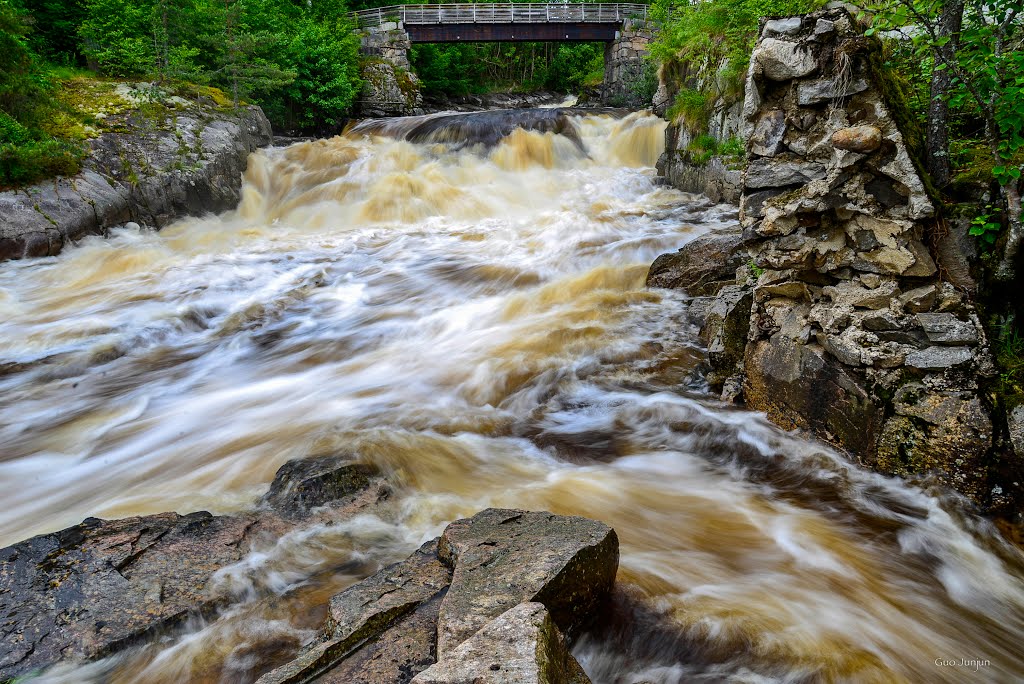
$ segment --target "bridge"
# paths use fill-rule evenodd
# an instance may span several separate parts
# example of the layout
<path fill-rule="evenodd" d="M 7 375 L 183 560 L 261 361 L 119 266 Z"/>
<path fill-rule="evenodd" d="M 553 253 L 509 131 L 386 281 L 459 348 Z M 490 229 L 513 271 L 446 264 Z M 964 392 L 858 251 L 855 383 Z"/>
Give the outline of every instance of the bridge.
<path fill-rule="evenodd" d="M 481 3 L 400 5 L 362 10 L 353 14 L 360 40 L 362 91 L 360 101 L 360 113 L 365 116 L 405 115 L 420 112 L 420 87 L 409 60 L 409 51 L 414 43 L 499 42 L 570 42 L 597 41 L 605 43 L 605 73 L 600 96 L 603 103 L 644 105 L 633 101 L 636 84 L 646 69 L 644 58 L 656 27 L 649 22 L 648 5 L 633 3 L 589 3 L 579 2 L 525 3 Z"/>
<path fill-rule="evenodd" d="M 400 5 L 363 10 L 353 14 L 359 28 L 387 30 L 403 28 L 412 43 L 437 42 L 600 41 L 614 41 L 625 21 L 647 22 L 648 5 L 625 3 L 574 3 L 476 3 Z"/>

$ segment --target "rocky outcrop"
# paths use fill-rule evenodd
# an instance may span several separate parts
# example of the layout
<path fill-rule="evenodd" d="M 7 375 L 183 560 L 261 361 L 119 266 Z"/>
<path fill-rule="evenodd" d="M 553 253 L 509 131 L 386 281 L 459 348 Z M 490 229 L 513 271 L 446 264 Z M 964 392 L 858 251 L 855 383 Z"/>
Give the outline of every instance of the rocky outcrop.
<path fill-rule="evenodd" d="M 405 116 L 423 113 L 421 87 L 418 78 L 412 70 L 408 57 L 411 41 L 407 32 L 396 23 L 384 23 L 379 27 L 366 28 L 360 31 L 360 76 L 363 82 L 363 87 L 357 104 L 360 115 L 368 117 Z"/>
<path fill-rule="evenodd" d="M 93 139 L 81 172 L 73 178 L 59 178 L 17 190 L 0 192 L 0 259 L 55 255 L 69 243 L 89 234 L 102 234 L 109 228 L 131 222 L 158 229 L 183 216 L 222 211 L 236 206 L 249 153 L 272 142 L 271 125 L 258 107 L 243 107 L 232 110 L 181 100 L 177 107 L 170 107 L 166 113 L 156 117 L 139 108 L 125 116 L 119 127 Z"/>
<path fill-rule="evenodd" d="M 605 45 L 605 70 L 601 94 L 602 104 L 640 108 L 651 106 L 650 93 L 644 93 L 643 84 L 647 67 L 645 60 L 650 42 L 653 40 L 655 28 L 653 24 L 637 19 L 626 19 L 617 33 L 615 39 Z"/>
<path fill-rule="evenodd" d="M 985 506 L 996 506 L 1013 483 L 999 483 L 989 465 L 995 427 L 982 385 L 993 369 L 985 335 L 968 294 L 939 278 L 937 262 L 928 246 L 935 210 L 901 127 L 907 121 L 882 68 L 878 42 L 863 36 L 846 9 L 831 9 L 804 16 L 764 22 L 748 71 L 742 121 L 747 152 L 740 207 L 744 249 L 754 263 L 705 307 L 703 334 L 713 366 L 712 380 L 731 399 L 741 384 L 745 402 L 783 427 L 809 430 L 883 473 L 904 476 L 929 475 Z M 688 284 L 699 289 L 702 279 Z"/>
<path fill-rule="evenodd" d="M 755 286 L 746 362 L 746 401 L 785 426 L 806 428 L 848 450 L 881 472 L 905 476 L 929 473 L 981 503 L 988 499 L 986 454 L 992 443 L 993 428 L 977 380 L 992 371 L 983 330 L 971 302 L 951 285 L 938 280 L 936 263 L 925 242 L 935 211 L 900 126 L 901 103 L 888 96 L 893 91 L 880 67 L 879 45 L 860 34 L 847 11 L 837 9 L 765 24 L 751 60 L 743 112 L 749 151 L 740 213 L 749 252 L 763 272 Z"/>
<path fill-rule="evenodd" d="M 258 684 L 289 684 L 310 681 L 338 683 L 393 684 L 420 682 L 489 682 L 531 681 L 526 673 L 533 672 L 540 682 L 584 684 L 578 665 L 565 651 L 562 633 L 571 636 L 593 619 L 598 604 L 610 594 L 618 564 L 618 540 L 613 530 L 595 521 L 540 512 L 488 509 L 469 519 L 457 521 L 448 526 L 440 539 L 427 543 L 405 561 L 389 567 L 333 597 L 321 640 L 311 645 L 292 662 L 264 675 Z M 508 678 L 524 672 L 525 679 Z"/>
<path fill-rule="evenodd" d="M 704 149 L 696 144 L 704 134 L 719 145 L 738 138 L 741 133 L 742 95 L 729 94 L 716 97 L 709 107 L 710 113 L 698 121 L 671 120 L 665 132 L 665 149 L 656 166 L 659 174 L 672 186 L 682 191 L 704 194 L 714 201 L 738 204 L 745 161 L 743 157 Z M 661 68 L 658 89 L 654 98 L 656 114 L 666 116 L 681 87 L 706 93 L 721 91 L 719 69 L 728 65 L 724 63 L 713 69 L 701 64 L 695 71 L 690 65 Z"/>
<path fill-rule="evenodd" d="M 242 559 L 256 542 L 271 542 L 298 525 L 292 498 L 270 497 L 271 504 L 284 503 L 284 509 L 270 508 L 245 515 L 215 516 L 203 511 L 183 516 L 173 513 L 106 521 L 92 518 L 60 532 L 34 537 L 0 551 L 0 682 L 65 660 L 87 660 L 107 655 L 181 625 L 189 617 L 211 614 L 226 598 L 210 590 L 208 583 L 215 572 Z M 381 479 L 367 477 L 356 487 L 329 490 L 338 496 L 320 499 L 321 513 L 303 518 L 304 523 L 350 517 L 376 504 L 388 492 Z M 272 492 L 295 492 L 309 489 L 308 478 L 293 480 L 293 474 L 304 470 L 289 463 L 280 470 L 272 486 Z M 326 459 L 320 470 L 338 466 L 336 459 Z"/>

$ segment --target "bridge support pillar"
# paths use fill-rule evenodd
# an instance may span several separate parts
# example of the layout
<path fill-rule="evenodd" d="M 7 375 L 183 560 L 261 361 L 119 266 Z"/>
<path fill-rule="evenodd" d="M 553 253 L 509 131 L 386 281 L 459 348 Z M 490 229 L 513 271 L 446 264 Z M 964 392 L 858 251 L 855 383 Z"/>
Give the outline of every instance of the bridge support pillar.
<path fill-rule="evenodd" d="M 360 31 L 360 72 L 364 84 L 360 96 L 358 110 L 360 115 L 368 117 L 401 116 L 422 113 L 420 83 L 412 68 L 407 55 L 411 45 L 410 37 L 400 23 L 391 22 Z"/>
<path fill-rule="evenodd" d="M 641 108 L 650 106 L 656 81 L 650 67 L 645 60 L 648 51 L 648 47 L 654 36 L 654 26 L 641 20 L 627 19 L 613 41 L 606 44 L 605 53 L 605 71 L 601 97 L 603 103 L 607 105 Z"/>

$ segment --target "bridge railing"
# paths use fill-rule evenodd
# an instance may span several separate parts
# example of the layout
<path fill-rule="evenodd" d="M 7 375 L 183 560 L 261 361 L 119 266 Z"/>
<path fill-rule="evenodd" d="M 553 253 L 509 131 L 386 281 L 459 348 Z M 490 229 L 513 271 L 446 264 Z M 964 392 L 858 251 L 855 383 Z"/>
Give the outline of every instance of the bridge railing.
<path fill-rule="evenodd" d="M 419 24 L 524 23 L 618 23 L 630 18 L 646 20 L 648 15 L 648 6 L 643 4 L 619 3 L 462 3 L 458 4 L 422 4 L 400 5 L 363 10 L 354 13 L 359 28 L 377 27 L 387 23 Z"/>

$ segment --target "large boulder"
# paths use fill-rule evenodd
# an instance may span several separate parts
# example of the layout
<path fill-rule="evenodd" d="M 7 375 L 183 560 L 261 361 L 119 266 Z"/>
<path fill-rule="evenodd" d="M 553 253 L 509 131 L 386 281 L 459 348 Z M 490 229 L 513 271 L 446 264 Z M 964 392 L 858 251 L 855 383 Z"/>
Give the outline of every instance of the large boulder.
<path fill-rule="evenodd" d="M 735 271 L 749 259 L 742 247 L 742 235 L 737 226 L 711 231 L 690 241 L 676 252 L 659 255 L 651 266 L 646 281 L 646 286 L 673 289 L 682 289 L 692 296 L 708 296 L 716 294 L 722 287 L 735 281 Z"/>
<path fill-rule="evenodd" d="M 3 638 L 0 642 L 0 682 L 63 661 L 98 658 L 181 624 L 188 617 L 211 612 L 217 600 L 203 591 L 212 573 L 241 559 L 259 536 L 277 536 L 287 528 L 279 519 L 218 516 L 200 512 L 184 516 L 172 513 L 110 521 L 91 518 L 78 525 L 56 533 L 38 536 L 0 550 L 0 610 Z"/>
<path fill-rule="evenodd" d="M 590 680 L 566 647 L 565 641 L 543 604 L 528 601 L 514 607 L 502 614 L 412 680 L 413 684 L 590 684 Z"/>
<path fill-rule="evenodd" d="M 471 518 L 451 523 L 440 538 L 424 545 L 408 559 L 385 569 L 332 597 L 321 637 L 291 662 L 260 677 L 259 684 L 295 684 L 312 681 L 328 684 L 406 684 L 431 667 L 430 677 L 461 677 L 466 670 L 457 666 L 466 653 L 494 652 L 480 682 L 533 681 L 529 679 L 487 679 L 492 673 L 527 672 L 531 657 L 547 678 L 536 681 L 582 684 L 588 681 L 565 651 L 561 633 L 569 637 L 594 618 L 595 609 L 610 593 L 618 565 L 618 543 L 614 530 L 596 521 L 541 512 L 488 509 Z M 461 652 L 458 647 L 505 613 L 508 618 Z M 498 647 L 493 634 L 502 633 L 516 642 Z M 525 602 L 531 607 L 507 613 Z M 507 671 L 489 669 L 496 662 Z M 439 660 L 447 664 L 431 669 Z"/>
<path fill-rule="evenodd" d="M 583 518 L 558 516 L 542 512 L 488 509 L 469 519 L 452 523 L 441 536 L 439 558 L 454 569 L 452 585 L 442 604 L 438 633 L 438 654 L 443 655 L 473 634 L 491 619 L 522 601 L 539 601 L 547 607 L 559 628 L 571 634 L 587 623 L 598 604 L 611 590 L 618 567 L 618 540 L 614 530 L 599 522 Z"/>

